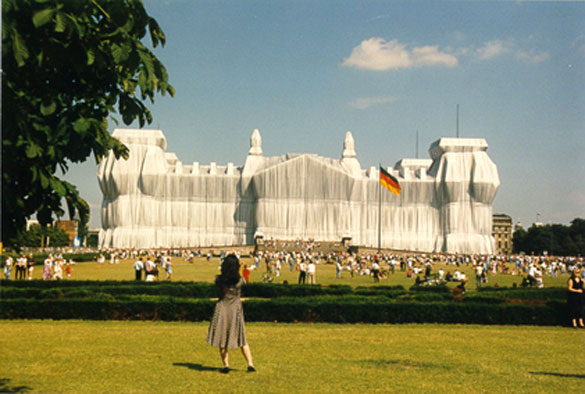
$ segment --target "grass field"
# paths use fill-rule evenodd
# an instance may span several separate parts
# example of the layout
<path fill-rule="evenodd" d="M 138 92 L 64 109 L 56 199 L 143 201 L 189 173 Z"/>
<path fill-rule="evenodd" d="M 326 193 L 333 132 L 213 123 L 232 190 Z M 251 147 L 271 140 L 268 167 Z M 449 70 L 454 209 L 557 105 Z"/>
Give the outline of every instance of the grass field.
<path fill-rule="evenodd" d="M 246 365 L 239 351 L 230 352 L 230 365 L 234 370 L 227 375 L 219 374 L 220 361 L 217 350 L 205 343 L 207 323 L 44 321 L 0 321 L 0 391 L 103 393 L 270 392 L 323 392 L 528 393 L 582 392 L 585 381 L 585 330 L 554 327 L 537 327 L 434 325 L 352 325 L 251 323 L 247 325 L 247 334 L 258 372 L 254 374 L 245 372 Z"/>
<path fill-rule="evenodd" d="M 585 384 L 585 330 L 557 327 L 450 325 L 382 325 L 361 324 L 351 325 L 315 324 L 249 323 L 246 330 L 259 373 L 251 374 L 245 372 L 246 365 L 239 351 L 230 352 L 232 372 L 226 376 L 218 372 L 221 364 L 217 350 L 205 343 L 207 323 L 119 321 L 0 321 L 0 392 L 84 393 L 225 392 L 294 392 L 501 393 L 548 393 L 581 392 Z M 132 260 L 122 260 L 119 265 L 88 263 L 75 264 L 71 280 L 133 280 Z M 173 258 L 173 280 L 211 282 L 218 273 L 219 259 L 198 259 L 192 264 Z M 336 279 L 334 265 L 318 265 L 317 284 L 375 285 L 371 277 L 359 276 L 352 278 L 345 271 L 342 279 Z M 381 281 L 380 285 L 401 285 L 408 289 L 415 281 L 403 272 L 398 271 Z M 489 274 L 489 285 L 510 286 L 521 281 L 519 276 Z M 298 273 L 284 266 L 281 276 L 274 278 L 274 283 L 297 283 Z M 545 277 L 545 286 L 565 287 L 568 275 L 555 278 Z M 470 278 L 468 289 L 474 292 L 475 280 L 470 267 L 462 269 Z M 252 272 L 251 282 L 261 281 L 265 269 L 263 265 L 260 270 Z M 33 278 L 40 279 L 43 267 L 36 265 Z M 443 269 L 453 272 L 455 267 L 450 266 Z"/>
<path fill-rule="evenodd" d="M 74 265 L 71 279 L 78 280 L 134 280 L 134 271 L 132 267 L 133 260 L 123 260 L 118 264 L 111 264 L 107 263 L 98 265 L 94 262 L 81 263 Z M 219 271 L 219 258 L 215 257 L 209 261 L 204 258 L 197 258 L 193 264 L 184 261 L 180 258 L 173 258 L 173 273 L 172 280 L 179 281 L 189 281 L 212 282 Z M 353 286 L 369 286 L 375 284 L 371 276 L 357 276 L 351 277 L 348 272 L 344 271 L 340 280 L 336 278 L 335 266 L 331 264 L 318 264 L 316 278 L 318 284 L 328 285 L 335 284 L 343 284 Z M 490 273 L 488 277 L 488 286 L 510 286 L 521 283 L 521 276 L 498 274 L 494 275 Z M 389 274 L 387 279 L 382 279 L 379 285 L 401 285 L 408 288 L 414 284 L 414 278 L 407 278 L 406 273 L 397 270 L 395 274 Z M 273 283 L 281 283 L 286 280 L 290 283 L 297 283 L 299 274 L 295 271 L 291 272 L 288 266 L 283 266 L 279 277 L 274 277 Z M 543 278 L 546 287 L 566 287 L 568 278 L 567 274 L 552 278 L 547 275 Z M 467 288 L 470 292 L 475 290 L 475 277 L 471 267 L 460 267 L 461 271 L 465 272 L 469 279 Z M 251 282 L 257 282 L 262 280 L 262 276 L 265 272 L 265 266 L 263 263 L 259 270 L 251 271 Z M 41 279 L 42 273 L 42 264 L 37 264 L 33 275 L 33 279 Z M 441 265 L 445 271 L 453 273 L 456 267 Z M 248 258 L 242 258 L 243 262 L 251 266 L 252 260 Z M 161 270 L 159 280 L 165 280 L 165 275 Z M 434 273 L 438 270 L 439 264 L 432 267 Z M 451 283 L 453 287 L 457 283 Z"/>

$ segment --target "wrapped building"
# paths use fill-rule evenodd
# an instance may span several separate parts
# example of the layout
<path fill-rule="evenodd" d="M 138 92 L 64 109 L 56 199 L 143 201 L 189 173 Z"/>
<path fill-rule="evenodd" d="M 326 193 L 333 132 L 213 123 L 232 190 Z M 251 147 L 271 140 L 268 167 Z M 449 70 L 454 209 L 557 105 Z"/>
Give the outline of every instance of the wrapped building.
<path fill-rule="evenodd" d="M 408 251 L 489 254 L 495 251 L 492 229 L 492 203 L 499 185 L 497 168 L 487 154 L 487 144 L 484 139 L 442 138 L 432 144 L 429 150 L 430 159 L 402 159 L 386 170 L 400 182 L 402 193 L 397 196 L 380 187 L 378 168 L 362 169 L 356 155 L 353 136 L 346 132 L 341 159 L 326 158 L 313 154 L 292 154 L 270 157 L 263 156 L 261 135 L 257 129 L 253 132 L 247 157 L 243 166 L 192 163 L 188 165 L 181 163 L 174 153 L 166 152 L 166 140 L 161 130 L 116 129 L 112 135 L 129 147 L 129 159 L 116 159 L 112 152 L 99 164 L 98 181 L 103 194 L 102 213 L 102 227 L 99 237 L 100 247 L 131 248 L 152 248 L 239 245 L 253 244 L 256 236 L 281 240 L 339 241 L 349 237 L 353 245 L 378 246 L 378 218 L 381 218 L 381 242 L 383 248 Z"/>

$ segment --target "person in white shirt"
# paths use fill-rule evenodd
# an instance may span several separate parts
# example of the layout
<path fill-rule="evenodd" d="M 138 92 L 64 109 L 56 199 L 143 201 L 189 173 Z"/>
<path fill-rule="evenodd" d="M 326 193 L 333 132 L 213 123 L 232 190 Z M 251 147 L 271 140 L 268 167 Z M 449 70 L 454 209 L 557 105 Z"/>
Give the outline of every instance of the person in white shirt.
<path fill-rule="evenodd" d="M 153 281 L 156 279 L 155 270 L 157 269 L 155 264 L 152 262 L 150 258 L 147 258 L 145 265 L 145 272 L 146 270 L 145 276 L 145 280 L 148 281 Z"/>
<path fill-rule="evenodd" d="M 63 278 L 62 259 L 58 258 L 54 263 L 53 268 L 53 279 L 56 280 L 62 280 Z"/>
<path fill-rule="evenodd" d="M 309 284 L 313 284 L 317 283 L 315 282 L 316 278 L 315 279 L 316 270 L 316 266 L 315 264 L 311 259 L 307 267 L 307 283 Z"/>
<path fill-rule="evenodd" d="M 14 259 L 10 256 L 9 255 L 6 259 L 4 269 L 4 273 L 6 280 L 10 280 L 11 275 L 11 271 Z"/>
<path fill-rule="evenodd" d="M 27 260 L 25 256 L 21 255 L 16 261 L 16 278 L 14 279 L 22 279 L 22 280 L 26 279 L 26 272 Z"/>
<path fill-rule="evenodd" d="M 340 259 L 337 259 L 336 262 L 336 278 L 339 279 L 340 279 L 342 270 L 343 270 L 342 263 L 341 265 Z"/>
<path fill-rule="evenodd" d="M 481 286 L 483 270 L 483 266 L 481 264 L 477 264 L 475 267 L 476 285 L 477 288 L 480 288 Z"/>
<path fill-rule="evenodd" d="M 307 266 L 304 260 L 301 260 L 300 264 L 299 265 L 299 277 L 298 284 L 305 284 L 306 277 L 307 271 Z"/>
<path fill-rule="evenodd" d="M 380 269 L 379 264 L 375 261 L 374 261 L 371 268 L 371 272 L 373 277 L 374 282 L 378 283 L 379 281 L 379 273 Z"/>
<path fill-rule="evenodd" d="M 538 270 L 535 264 L 533 263 L 531 263 L 528 270 L 527 277 L 530 286 L 537 284 L 536 275 L 536 274 Z"/>
<path fill-rule="evenodd" d="M 274 265 L 275 267 L 275 276 L 278 277 L 280 276 L 281 264 L 280 259 L 277 258 L 275 261 Z"/>
<path fill-rule="evenodd" d="M 140 281 L 142 278 L 142 272 L 145 268 L 145 267 L 142 260 L 144 259 L 141 257 L 133 264 L 133 268 L 135 269 L 135 280 Z"/>
<path fill-rule="evenodd" d="M 166 256 L 165 270 L 166 274 L 166 278 L 167 280 L 171 280 L 173 271 L 172 270 L 172 263 L 171 258 L 170 256 Z"/>
<path fill-rule="evenodd" d="M 34 269 L 35 262 L 33 254 L 31 253 L 28 258 L 27 261 L 28 280 L 32 280 L 33 273 Z"/>
<path fill-rule="evenodd" d="M 537 266 L 534 273 L 535 277 L 535 281 L 537 288 L 542 288 L 544 287 L 543 278 L 543 274 L 540 268 L 538 267 Z"/>

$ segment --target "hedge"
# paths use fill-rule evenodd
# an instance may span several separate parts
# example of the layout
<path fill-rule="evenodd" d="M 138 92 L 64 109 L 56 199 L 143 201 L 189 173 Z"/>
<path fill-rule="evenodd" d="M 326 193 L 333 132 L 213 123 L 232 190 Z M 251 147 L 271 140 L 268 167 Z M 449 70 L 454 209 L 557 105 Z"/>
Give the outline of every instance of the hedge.
<path fill-rule="evenodd" d="M 490 297 L 507 299 L 540 300 L 550 301 L 555 300 L 562 301 L 566 300 L 567 294 L 567 289 L 562 287 L 536 288 L 511 288 L 507 287 L 503 288 L 485 287 L 479 289 L 479 291 L 474 294 L 473 293 L 468 295 L 470 297 Z"/>
<path fill-rule="evenodd" d="M 444 323 L 511 324 L 560 325 L 567 321 L 566 292 L 565 288 L 484 290 L 455 297 L 446 287 L 420 287 L 407 290 L 400 286 L 349 287 L 344 285 L 324 286 L 312 286 L 250 283 L 243 288 L 247 321 L 300 321 L 391 323 L 429 322 Z M 208 320 L 218 293 L 212 283 L 187 282 L 85 281 L 0 281 L 0 318 L 85 319 L 189 320 L 188 321 Z"/>
<path fill-rule="evenodd" d="M 59 294 L 63 297 L 67 297 L 71 292 L 82 289 L 89 292 L 97 292 L 115 295 L 128 294 L 144 294 L 193 298 L 213 298 L 218 296 L 217 290 L 214 284 L 202 282 L 171 282 L 163 281 L 159 282 L 129 281 L 37 281 L 0 281 L 0 289 L 2 298 L 44 298 L 48 295 Z M 321 286 L 317 285 L 289 285 L 258 283 L 248 283 L 242 290 L 242 297 L 254 297 L 269 298 L 286 296 L 295 297 L 305 297 L 323 295 L 348 295 L 353 293 L 353 289 L 346 285 Z M 55 288 L 54 292 L 46 291 Z"/>
<path fill-rule="evenodd" d="M 390 298 L 396 298 L 407 293 L 403 286 L 399 285 L 395 286 L 370 286 L 372 287 L 359 286 L 355 288 L 354 293 L 358 295 L 371 296 L 379 295 L 383 295 Z"/>
<path fill-rule="evenodd" d="M 61 287 L 57 286 L 34 288 L 3 288 L 1 294 L 3 299 L 17 299 L 21 298 L 42 300 L 47 299 L 80 298 L 91 298 L 98 293 L 101 297 L 105 294 L 117 299 L 121 297 L 145 295 L 158 296 L 170 296 L 178 298 L 218 298 L 216 286 L 206 283 L 172 284 L 165 282 L 157 285 L 146 283 L 142 285 L 134 285 L 130 284 L 105 286 L 69 286 Z M 350 296 L 355 295 L 367 297 L 381 296 L 404 301 L 429 302 L 438 301 L 449 301 L 453 299 L 452 294 L 420 293 L 408 293 L 404 289 L 396 291 L 381 291 L 374 289 L 370 292 L 361 289 L 353 293 L 348 292 L 352 288 L 324 288 L 317 286 L 286 286 L 279 289 L 277 285 L 269 285 L 259 284 L 258 286 L 252 285 L 244 287 L 242 296 L 248 298 L 309 297 L 332 295 L 343 295 Z"/>
<path fill-rule="evenodd" d="M 451 289 L 446 285 L 427 286 L 415 285 L 410 287 L 410 291 L 418 292 L 431 293 L 450 293 Z"/>
<path fill-rule="evenodd" d="M 270 298 L 286 296 L 303 297 L 326 295 L 348 295 L 353 293 L 352 287 L 348 285 L 332 285 L 328 286 L 314 285 L 282 284 L 260 283 L 247 283 L 242 289 L 242 296 L 247 297 L 255 297 Z"/>
<path fill-rule="evenodd" d="M 52 319 L 57 320 L 66 319 L 105 320 L 159 320 L 170 321 L 174 320 L 187 321 L 193 321 L 208 320 L 213 312 L 214 301 L 208 300 L 178 300 L 171 298 L 147 301 L 139 299 L 135 300 L 123 300 L 101 299 L 67 299 L 27 300 L 23 299 L 3 300 L 0 312 L 0 317 L 6 319 Z"/>
<path fill-rule="evenodd" d="M 564 325 L 568 323 L 566 304 L 556 303 L 538 304 L 488 304 L 444 302 L 417 303 L 391 300 L 386 297 L 338 296 L 320 296 L 303 298 L 287 297 L 268 299 L 249 299 L 244 302 L 245 317 L 247 321 L 293 322 L 370 323 L 435 323 L 533 325 Z M 212 315 L 215 301 L 206 299 L 179 299 L 171 297 L 137 298 L 130 297 L 129 299 L 50 299 L 43 300 L 15 299 L 2 300 L 0 317 L 6 319 L 74 319 L 107 320 L 159 320 L 198 321 L 209 320 Z"/>
<path fill-rule="evenodd" d="M 216 288 L 212 283 L 202 282 L 181 282 L 107 281 L 43 281 L 39 280 L 27 281 L 11 281 L 1 280 L 0 285 L 0 294 L 2 298 L 37 298 L 41 299 L 47 296 L 56 295 L 67 298 L 75 289 L 86 291 L 90 293 L 108 293 L 116 296 L 125 294 L 136 295 L 142 294 L 191 298 L 213 298 L 218 296 Z M 243 289 L 243 297 L 252 297 L 268 298 L 281 297 L 308 297 L 324 295 L 344 295 L 383 296 L 394 299 L 429 302 L 434 301 L 447 301 L 452 300 L 453 296 L 449 288 L 444 286 L 428 287 L 413 286 L 407 291 L 401 286 L 377 286 L 352 288 L 346 285 L 321 286 L 317 285 L 289 285 L 265 283 L 249 283 Z M 458 298 L 466 302 L 485 303 L 517 302 L 523 300 L 559 301 L 563 303 L 566 299 L 566 289 L 562 288 L 527 289 L 517 288 L 483 288 L 476 292 L 467 293 Z M 54 292 L 44 292 L 49 289 L 61 289 Z"/>
<path fill-rule="evenodd" d="M 82 294 L 89 295 L 97 293 L 109 294 L 113 296 L 128 295 L 147 295 L 168 296 L 188 298 L 212 298 L 217 297 L 217 292 L 215 286 L 205 283 L 193 283 L 189 285 L 175 284 L 170 284 L 166 283 L 154 286 L 150 286 L 148 282 L 144 285 L 119 285 L 97 286 L 92 285 L 78 286 L 57 286 L 33 288 L 4 288 L 1 292 L 2 298 L 10 299 L 19 298 L 34 298 L 38 299 L 55 298 L 75 298 L 77 294 Z"/>

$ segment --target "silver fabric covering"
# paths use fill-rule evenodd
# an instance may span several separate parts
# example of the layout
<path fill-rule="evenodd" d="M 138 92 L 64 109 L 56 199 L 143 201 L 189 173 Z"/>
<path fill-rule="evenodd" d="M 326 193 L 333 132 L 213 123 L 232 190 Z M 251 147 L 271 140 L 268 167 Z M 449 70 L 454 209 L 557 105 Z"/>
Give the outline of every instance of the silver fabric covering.
<path fill-rule="evenodd" d="M 487 254 L 495 252 L 492 230 L 492 203 L 500 182 L 496 166 L 487 155 L 487 142 L 483 139 L 442 138 L 432 144 L 429 150 L 430 159 L 402 159 L 387 171 L 399 180 L 403 192 L 398 196 L 380 187 L 378 169 L 374 167 L 364 170 L 357 159 L 354 140 L 350 132 L 346 133 L 341 159 L 326 158 L 313 154 L 290 154 L 272 157 L 263 157 L 261 136 L 257 129 L 253 132 L 247 158 L 243 166 L 192 163 L 188 165 L 181 163 L 174 153 L 166 153 L 166 140 L 161 130 L 116 129 L 112 135 L 128 146 L 130 153 L 128 160 L 116 160 L 112 152 L 99 164 L 98 181 L 103 194 L 100 246 L 120 248 L 185 247 L 253 244 L 255 236 L 262 235 L 265 239 L 292 240 L 340 241 L 344 237 L 351 237 L 351 244 L 376 247 L 378 243 L 378 208 L 381 195 L 382 247 L 408 251 Z"/>

